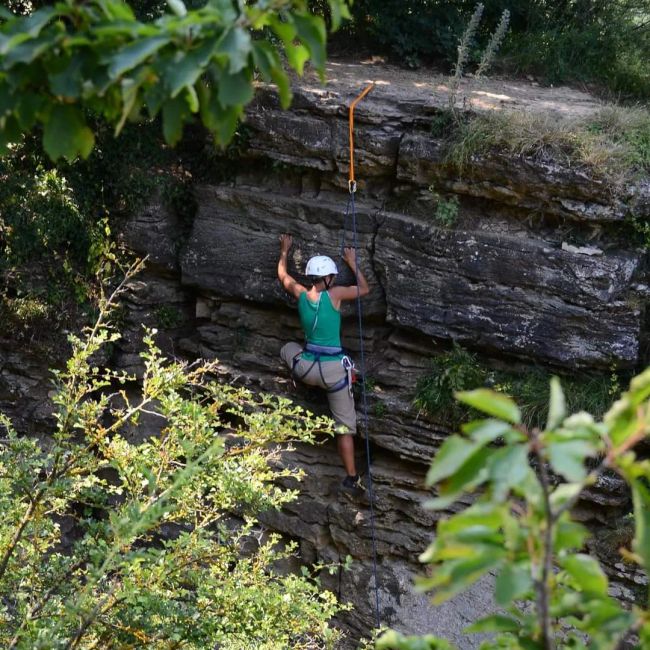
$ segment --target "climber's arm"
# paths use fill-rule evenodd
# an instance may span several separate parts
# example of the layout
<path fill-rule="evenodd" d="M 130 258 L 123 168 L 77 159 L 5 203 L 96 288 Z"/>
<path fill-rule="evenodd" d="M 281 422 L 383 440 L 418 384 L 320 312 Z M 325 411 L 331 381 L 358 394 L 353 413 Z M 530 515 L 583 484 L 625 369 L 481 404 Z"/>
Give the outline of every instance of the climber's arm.
<path fill-rule="evenodd" d="M 281 250 L 277 270 L 278 278 L 285 290 L 297 299 L 302 293 L 308 290 L 305 287 L 296 281 L 287 271 L 287 263 L 288 253 L 292 244 L 292 235 L 284 234 L 280 236 L 280 244 Z"/>
<path fill-rule="evenodd" d="M 345 248 L 343 258 L 350 268 L 355 276 L 357 280 L 358 285 L 348 286 L 335 286 L 329 292 L 332 299 L 337 302 L 348 300 L 355 300 L 357 296 L 362 297 L 368 294 L 370 290 L 366 279 L 357 264 L 356 253 L 353 248 Z"/>

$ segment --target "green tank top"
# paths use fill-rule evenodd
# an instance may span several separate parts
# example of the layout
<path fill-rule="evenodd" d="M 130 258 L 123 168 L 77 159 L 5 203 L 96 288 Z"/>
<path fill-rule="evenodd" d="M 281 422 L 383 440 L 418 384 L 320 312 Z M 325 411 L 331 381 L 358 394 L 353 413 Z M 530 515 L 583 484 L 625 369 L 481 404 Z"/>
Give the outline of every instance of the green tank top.
<path fill-rule="evenodd" d="M 340 336 L 341 319 L 340 312 L 333 307 L 328 291 L 324 291 L 319 294 L 319 302 L 312 302 L 307 296 L 307 292 L 301 293 L 298 300 L 298 309 L 301 323 L 307 342 L 317 345 L 332 347 L 341 347 Z M 336 355 L 321 355 L 321 361 L 341 360 L 343 354 Z M 316 358 L 314 354 L 304 351 L 301 357 L 306 360 L 312 360 Z"/>

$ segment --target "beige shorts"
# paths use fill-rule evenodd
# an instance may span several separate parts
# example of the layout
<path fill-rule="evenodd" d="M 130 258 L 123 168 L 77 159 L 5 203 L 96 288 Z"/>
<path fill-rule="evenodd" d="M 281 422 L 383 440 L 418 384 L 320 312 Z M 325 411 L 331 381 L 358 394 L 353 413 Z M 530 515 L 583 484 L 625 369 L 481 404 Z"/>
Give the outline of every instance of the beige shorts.
<path fill-rule="evenodd" d="M 320 387 L 325 389 L 334 385 L 346 375 L 346 371 L 340 361 L 320 361 L 321 370 L 319 370 L 319 364 L 309 360 L 299 359 L 294 370 L 294 376 L 307 385 Z M 344 433 L 355 434 L 357 426 L 354 399 L 346 387 L 335 392 L 327 393 L 330 409 L 334 420 L 345 427 L 347 431 L 340 431 Z M 283 346 L 281 350 L 281 357 L 291 371 L 293 367 L 294 358 L 301 353 L 303 348 L 296 343 L 291 342 Z"/>

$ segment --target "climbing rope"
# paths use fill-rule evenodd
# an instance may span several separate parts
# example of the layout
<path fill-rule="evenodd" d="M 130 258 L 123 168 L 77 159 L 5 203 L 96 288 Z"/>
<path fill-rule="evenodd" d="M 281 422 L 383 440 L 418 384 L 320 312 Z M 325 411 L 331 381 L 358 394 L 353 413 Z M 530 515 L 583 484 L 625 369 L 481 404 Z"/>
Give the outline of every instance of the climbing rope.
<path fill-rule="evenodd" d="M 358 261 L 355 271 L 357 291 L 357 307 L 360 354 L 360 367 L 362 395 L 362 419 L 365 442 L 367 473 L 367 489 L 370 507 L 370 515 L 372 546 L 376 626 L 379 630 L 381 625 L 378 576 L 377 565 L 377 550 L 371 463 L 368 429 L 368 409 L 367 404 L 363 317 L 358 275 L 359 271 Z M 358 241 L 357 222 L 355 204 L 356 182 L 354 174 L 354 108 L 374 87 L 374 83 L 367 86 L 355 99 L 349 106 L 349 129 L 350 161 L 348 186 L 349 190 L 349 196 L 344 217 L 343 230 L 341 241 L 341 256 L 344 248 L 349 216 L 352 220 L 353 247 L 355 251 L 355 258 L 358 260 Z"/>

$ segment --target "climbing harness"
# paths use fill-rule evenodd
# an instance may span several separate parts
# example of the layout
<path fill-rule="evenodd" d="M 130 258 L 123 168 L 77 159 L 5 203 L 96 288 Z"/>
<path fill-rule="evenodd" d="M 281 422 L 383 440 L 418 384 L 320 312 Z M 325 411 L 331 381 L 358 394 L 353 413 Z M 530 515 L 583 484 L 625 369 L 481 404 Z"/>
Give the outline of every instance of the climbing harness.
<path fill-rule="evenodd" d="M 357 265 L 356 271 L 358 330 L 359 336 L 362 407 L 367 469 L 367 483 L 370 508 L 370 517 L 372 541 L 375 608 L 375 616 L 377 629 L 381 627 L 378 575 L 377 566 L 377 550 L 373 493 L 369 438 L 368 431 L 368 408 L 367 401 L 362 308 Z M 351 217 L 352 223 L 352 242 L 355 253 L 355 258 L 358 250 L 358 241 L 355 196 L 357 185 L 354 172 L 354 110 L 356 106 L 374 87 L 374 83 L 370 83 L 351 103 L 349 109 L 349 127 L 350 167 L 348 185 L 349 195 L 345 213 L 341 241 L 341 257 L 345 246 L 348 218 Z"/>
<path fill-rule="evenodd" d="M 347 387 L 350 394 L 352 394 L 352 389 L 355 379 L 355 368 L 354 363 L 350 357 L 344 353 L 343 348 L 331 346 L 322 346 L 311 343 L 306 343 L 303 349 L 293 357 L 292 364 L 292 376 L 295 381 L 302 381 L 311 371 L 314 366 L 318 364 L 319 373 L 324 386 L 327 393 L 335 393 Z M 342 354 L 341 363 L 345 371 L 345 376 L 332 385 L 328 386 L 323 374 L 321 362 L 322 356 L 336 356 Z M 311 364 L 301 376 L 296 376 L 295 371 L 303 352 L 308 352 L 314 355 L 314 359 Z"/>

